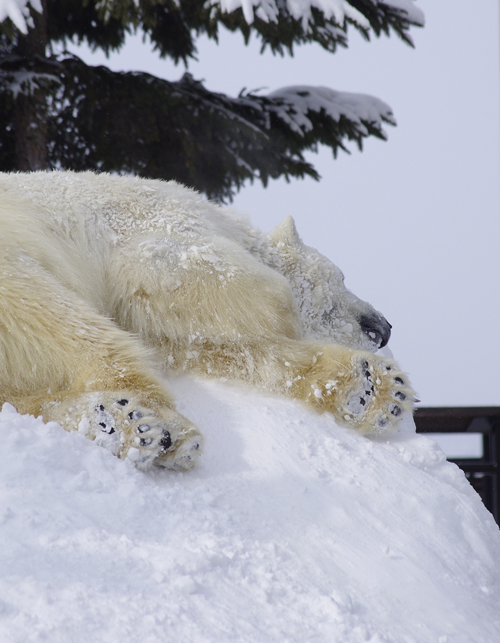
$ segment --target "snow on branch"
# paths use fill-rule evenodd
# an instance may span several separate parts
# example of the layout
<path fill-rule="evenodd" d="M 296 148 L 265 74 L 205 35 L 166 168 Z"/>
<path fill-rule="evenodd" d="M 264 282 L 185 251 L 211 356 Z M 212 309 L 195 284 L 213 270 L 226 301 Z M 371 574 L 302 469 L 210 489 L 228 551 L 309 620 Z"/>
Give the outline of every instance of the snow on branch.
<path fill-rule="evenodd" d="M 415 0 L 384 0 L 379 2 L 375 2 L 378 4 L 384 4 L 400 11 L 406 13 L 409 21 L 417 25 L 424 26 L 425 22 L 425 17 L 423 11 L 413 5 Z"/>
<path fill-rule="evenodd" d="M 27 33 L 28 26 L 32 26 L 32 22 L 29 13 L 28 3 L 38 12 L 42 13 L 42 6 L 40 0 L 0 0 L 0 22 L 4 21 L 6 18 L 10 18 L 16 27 L 23 33 Z"/>
<path fill-rule="evenodd" d="M 370 25 L 368 18 L 351 4 L 351 0 L 207 0 L 206 5 L 220 8 L 223 13 L 230 13 L 241 8 L 247 23 L 252 24 L 256 16 L 266 22 L 277 22 L 280 11 L 285 7 L 287 13 L 295 19 L 301 22 L 305 32 L 309 32 L 314 21 L 312 14 L 312 8 L 319 10 L 325 18 L 338 25 L 342 26 L 347 18 L 363 29 L 369 30 Z M 28 5 L 37 11 L 42 12 L 41 0 L 0 0 L 0 23 L 8 17 L 22 33 L 27 33 L 27 28 L 31 23 Z M 415 0 L 367 0 L 374 8 L 381 7 L 390 8 L 401 14 L 409 23 L 424 26 L 424 13 L 414 5 Z M 98 4 L 99 8 L 108 10 L 109 16 L 117 0 L 101 0 Z"/>
<path fill-rule="evenodd" d="M 341 26 L 348 19 L 368 30 L 370 24 L 366 17 L 346 0 L 285 0 L 286 8 L 288 12 L 293 18 L 302 22 L 304 30 L 308 31 L 308 24 L 313 22 L 312 13 L 312 8 L 316 8 L 323 13 L 326 19 L 331 20 Z M 279 0 L 207 0 L 213 6 L 219 6 L 223 12 L 231 13 L 237 9 L 241 8 L 248 24 L 252 24 L 255 16 L 267 22 L 277 22 L 280 7 L 284 3 Z M 424 22 L 424 13 L 414 5 L 414 0 L 370 0 L 374 7 L 381 5 L 392 8 L 403 14 L 410 23 L 423 26 Z"/>
<path fill-rule="evenodd" d="M 369 95 L 340 92 L 325 87 L 294 86 L 282 88 L 266 96 L 274 104 L 268 108 L 287 124 L 292 130 L 301 135 L 312 130 L 314 126 L 310 119 L 311 113 L 323 113 L 338 123 L 344 117 L 353 124 L 362 136 L 368 136 L 367 124 L 374 127 L 379 131 L 382 137 L 386 138 L 382 125 L 383 121 L 396 125 L 391 108 L 381 100 Z"/>

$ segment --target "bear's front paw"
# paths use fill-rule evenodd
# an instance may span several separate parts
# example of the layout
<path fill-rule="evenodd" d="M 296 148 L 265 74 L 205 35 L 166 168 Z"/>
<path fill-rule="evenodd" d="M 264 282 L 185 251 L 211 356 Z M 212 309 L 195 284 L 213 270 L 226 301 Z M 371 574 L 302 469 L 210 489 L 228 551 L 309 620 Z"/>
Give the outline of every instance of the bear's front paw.
<path fill-rule="evenodd" d="M 401 372 L 393 361 L 384 359 L 374 355 L 367 358 L 366 356 L 353 358 L 351 363 L 353 368 L 350 385 L 344 398 L 344 408 L 338 409 L 344 424 L 353 426 L 362 433 L 381 433 L 395 428 L 402 415 L 413 410 L 415 395 L 407 380 L 407 376 Z"/>
<path fill-rule="evenodd" d="M 62 401 L 54 401 L 46 404 L 43 413 L 44 419 L 57 421 L 67 430 L 77 430 L 122 459 L 127 458 L 133 461 L 138 468 L 144 470 L 156 465 L 179 470 L 187 470 L 195 465 L 201 451 L 202 437 L 196 427 L 180 414 L 166 406 L 154 404 L 152 408 L 143 404 L 137 393 L 129 391 L 102 391 L 69 396 Z"/>
<path fill-rule="evenodd" d="M 200 453 L 201 436 L 196 428 L 184 417 L 171 409 L 163 408 L 156 413 L 150 409 L 143 406 L 133 398 L 126 397 L 115 400 L 113 416 L 120 415 L 123 427 L 122 444 L 119 455 L 133 461 L 138 468 L 146 469 L 154 464 L 168 468 L 186 470 L 195 465 Z"/>
<path fill-rule="evenodd" d="M 401 372 L 395 362 L 364 351 L 356 351 L 332 345 L 317 353 L 308 378 L 297 378 L 295 385 L 300 397 L 316 408 L 331 412 L 338 423 L 356 430 L 361 433 L 382 433 L 395 428 L 403 415 L 413 409 L 415 396 L 405 373 Z"/>

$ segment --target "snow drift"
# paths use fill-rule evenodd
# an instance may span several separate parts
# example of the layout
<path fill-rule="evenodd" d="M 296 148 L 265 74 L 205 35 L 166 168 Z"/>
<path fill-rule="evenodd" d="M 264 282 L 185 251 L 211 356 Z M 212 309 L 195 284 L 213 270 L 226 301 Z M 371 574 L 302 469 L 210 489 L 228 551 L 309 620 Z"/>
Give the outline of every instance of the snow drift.
<path fill-rule="evenodd" d="M 180 410 L 202 426 L 207 444 L 200 468 L 187 474 L 157 470 L 146 475 L 78 434 L 65 433 L 57 424 L 19 415 L 7 404 L 0 415 L 0 537 L 0 640 L 4 642 L 105 643 L 177 643 L 303 643 L 307 641 L 330 643 L 494 643 L 500 639 L 500 532 L 459 469 L 448 462 L 435 442 L 414 433 L 411 420 L 391 439 L 368 440 L 336 425 L 330 416 L 317 416 L 297 403 L 270 398 L 221 383 L 182 379 L 168 383 L 177 395 Z"/>

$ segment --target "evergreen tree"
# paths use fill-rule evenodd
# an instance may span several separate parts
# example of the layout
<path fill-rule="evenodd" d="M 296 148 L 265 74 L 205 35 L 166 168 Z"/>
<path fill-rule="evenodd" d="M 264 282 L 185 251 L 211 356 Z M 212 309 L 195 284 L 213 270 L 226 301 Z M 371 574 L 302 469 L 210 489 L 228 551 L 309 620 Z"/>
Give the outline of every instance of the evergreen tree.
<path fill-rule="evenodd" d="M 253 7 L 254 0 L 239 0 L 239 7 L 227 13 L 221 0 L 33 0 L 0 0 L 0 118 L 4 126 L 0 134 L 0 170 L 29 170 L 49 167 L 135 173 L 148 177 L 180 180 L 216 198 L 229 199 L 245 180 L 258 178 L 266 185 L 268 178 L 318 176 L 315 168 L 304 159 L 303 152 L 324 143 L 336 154 L 351 139 L 361 148 L 365 136 L 385 137 L 382 122 L 395 124 L 390 108 L 377 98 L 309 87 L 291 88 L 265 96 L 242 91 L 235 99 L 209 90 L 187 72 L 179 82 L 171 82 L 138 72 L 113 72 L 102 66 L 92 67 L 70 53 L 54 53 L 53 45 L 84 41 L 107 52 L 121 48 L 128 34 L 141 29 L 151 40 L 159 55 L 186 63 L 196 55 L 195 37 L 204 34 L 216 40 L 221 25 L 232 31 L 241 31 L 247 42 L 253 32 L 261 39 L 263 49 L 268 47 L 275 53 L 293 52 L 294 45 L 314 41 L 332 53 L 339 46 L 346 47 L 348 27 L 356 28 L 365 37 L 394 32 L 411 46 L 410 26 L 423 24 L 422 15 L 409 0 L 328 0 L 331 9 L 319 10 L 306 0 L 299 10 L 283 0 L 267 0 Z"/>

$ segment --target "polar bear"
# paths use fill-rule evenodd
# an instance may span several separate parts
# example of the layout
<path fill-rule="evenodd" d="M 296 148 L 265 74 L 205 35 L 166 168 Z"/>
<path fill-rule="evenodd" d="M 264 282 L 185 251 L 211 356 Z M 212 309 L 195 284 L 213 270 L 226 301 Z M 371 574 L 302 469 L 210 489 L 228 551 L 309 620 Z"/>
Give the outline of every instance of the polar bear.
<path fill-rule="evenodd" d="M 407 378 L 394 362 L 373 354 L 388 341 L 391 327 L 380 313 L 345 289 L 342 272 L 321 254 L 303 244 L 290 217 L 267 237 L 232 209 L 214 204 L 178 183 L 102 174 L 52 171 L 0 175 L 0 402 L 10 401 L 22 413 L 36 414 L 82 433 L 144 470 L 154 465 L 188 470 L 197 460 L 202 442 L 200 431 L 177 411 L 161 375 L 186 372 L 208 377 L 236 380 L 304 402 L 312 408 L 332 413 L 338 423 L 364 433 L 389 431 L 413 407 L 414 395 Z"/>

